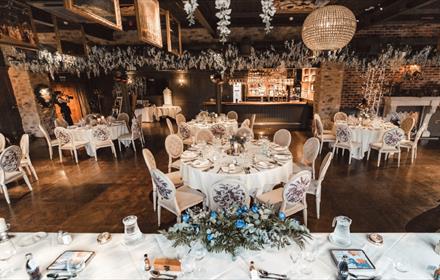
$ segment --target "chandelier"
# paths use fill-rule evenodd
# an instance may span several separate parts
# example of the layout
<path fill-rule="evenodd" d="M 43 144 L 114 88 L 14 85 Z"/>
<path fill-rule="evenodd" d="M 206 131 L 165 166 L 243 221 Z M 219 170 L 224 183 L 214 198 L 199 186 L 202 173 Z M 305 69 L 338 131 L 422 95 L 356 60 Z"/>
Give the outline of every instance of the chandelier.
<path fill-rule="evenodd" d="M 347 45 L 350 42 L 354 35 L 356 30 L 356 19 L 353 13 L 346 7 L 338 5 L 330 5 L 318 9 L 309 14 L 304 22 L 302 30 L 302 38 L 305 45 L 310 49 L 316 53 L 326 50 L 335 51 L 340 49 Z"/>

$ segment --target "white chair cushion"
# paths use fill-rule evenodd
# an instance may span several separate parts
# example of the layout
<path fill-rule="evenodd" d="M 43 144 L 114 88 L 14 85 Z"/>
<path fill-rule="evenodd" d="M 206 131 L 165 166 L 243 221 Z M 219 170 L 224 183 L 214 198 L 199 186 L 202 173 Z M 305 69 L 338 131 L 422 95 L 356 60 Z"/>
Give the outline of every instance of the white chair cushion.
<path fill-rule="evenodd" d="M 24 174 L 20 171 L 15 171 L 13 172 L 5 172 L 5 183 L 9 183 L 9 182 L 17 180 L 17 179 L 22 177 L 23 175 Z"/>
<path fill-rule="evenodd" d="M 132 134 L 130 133 L 125 133 L 127 134 L 123 134 L 118 137 L 118 140 L 125 141 L 131 140 L 132 138 Z"/>
<path fill-rule="evenodd" d="M 282 196 L 284 188 L 278 188 L 268 192 L 267 192 L 257 196 L 257 200 L 263 203 L 273 205 L 281 203 L 283 199 Z"/>
<path fill-rule="evenodd" d="M 176 194 L 176 200 L 179 207 L 182 210 L 189 208 L 200 203 L 204 201 L 204 195 L 186 186 L 177 189 Z"/>
<path fill-rule="evenodd" d="M 174 169 L 179 169 L 180 171 L 181 162 L 180 158 L 179 160 L 177 160 L 173 162 L 172 161 L 171 167 L 176 168 Z"/>
<path fill-rule="evenodd" d="M 86 141 L 75 141 L 75 145 L 73 147 L 72 143 L 68 143 L 64 145 L 61 146 L 61 149 L 75 149 L 86 145 L 90 142 Z"/>
<path fill-rule="evenodd" d="M 318 185 L 318 180 L 312 180 L 307 190 L 306 191 L 307 195 L 308 194 L 316 195 L 316 193 Z"/>
<path fill-rule="evenodd" d="M 55 139 L 51 139 L 50 141 L 50 145 L 53 146 L 58 146 L 59 144 L 59 140 Z"/>
<path fill-rule="evenodd" d="M 318 137 L 325 141 L 328 140 L 334 140 L 334 141 L 336 140 L 336 136 L 332 134 L 324 134 L 321 136 Z"/>
<path fill-rule="evenodd" d="M 383 149 L 382 148 L 382 143 L 378 142 L 380 143 L 374 143 L 370 144 L 370 147 L 373 149 L 380 150 L 382 149 L 382 151 L 389 152 L 398 152 L 398 149 L 397 149 L 393 147 L 389 147 L 385 149 Z"/>
<path fill-rule="evenodd" d="M 400 142 L 400 146 L 402 147 L 406 147 L 410 148 L 416 145 L 415 144 L 413 141 L 409 140 L 403 140 Z"/>
<path fill-rule="evenodd" d="M 171 172 L 166 174 L 167 177 L 173 182 L 176 187 L 179 185 L 182 185 L 183 183 L 180 171 L 174 171 L 176 172 Z"/>

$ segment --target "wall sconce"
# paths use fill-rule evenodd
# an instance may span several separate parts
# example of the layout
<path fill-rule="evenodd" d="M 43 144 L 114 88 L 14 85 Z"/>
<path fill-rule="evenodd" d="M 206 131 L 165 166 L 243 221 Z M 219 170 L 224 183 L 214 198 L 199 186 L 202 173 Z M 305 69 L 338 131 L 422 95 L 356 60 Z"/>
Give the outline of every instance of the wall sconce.
<path fill-rule="evenodd" d="M 177 81 L 179 87 L 183 87 L 186 83 L 186 79 L 183 77 L 179 77 Z"/>
<path fill-rule="evenodd" d="M 408 65 L 404 66 L 403 73 L 403 78 L 406 80 L 421 80 L 423 79 L 421 70 L 421 66 L 416 64 L 412 64 L 414 65 Z"/>

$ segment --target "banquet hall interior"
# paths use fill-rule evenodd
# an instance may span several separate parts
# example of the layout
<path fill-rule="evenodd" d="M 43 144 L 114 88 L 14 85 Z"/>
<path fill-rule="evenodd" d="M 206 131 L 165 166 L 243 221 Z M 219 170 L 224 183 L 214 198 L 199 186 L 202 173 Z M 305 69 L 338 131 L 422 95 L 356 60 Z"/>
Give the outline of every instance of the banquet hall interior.
<path fill-rule="evenodd" d="M 15 243 L 13 253 L 3 259 L 0 251 L 0 279 L 26 279 L 25 253 L 31 252 L 40 264 L 41 273 L 61 253 L 68 249 L 92 250 L 96 256 L 82 272 L 84 279 L 104 279 L 105 271 L 93 269 L 95 265 L 108 266 L 101 250 L 113 250 L 123 261 L 139 263 L 117 272 L 118 279 L 148 279 L 151 275 L 135 267 L 143 264 L 145 251 L 149 254 L 156 271 L 169 270 L 173 261 L 160 266 L 161 258 L 178 259 L 182 279 L 248 279 L 252 279 L 253 262 L 270 271 L 287 274 L 274 279 L 335 279 L 344 273 L 334 248 L 356 248 L 369 255 L 384 279 L 440 279 L 440 266 L 440 0 L 27 0 L 0 0 L 0 248 Z M 229 262 L 238 268 L 217 274 L 205 268 L 188 269 L 188 258 L 172 256 L 160 245 L 162 241 L 196 248 L 196 254 L 204 250 L 203 261 L 212 260 L 225 265 L 225 259 L 216 259 L 216 253 L 227 252 L 234 256 Z M 301 245 L 298 268 L 294 252 L 284 259 L 286 266 L 271 264 L 266 254 L 278 255 L 290 243 Z M 253 259 L 243 250 L 260 251 L 262 255 Z M 310 261 L 310 251 L 325 264 Z M 233 262 L 238 251 L 245 264 Z M 258 270 L 257 276 L 270 279 L 270 275 Z M 114 247 L 102 247 L 101 242 L 113 242 Z M 308 264 L 318 268 L 312 273 Z M 6 264 L 20 268 L 10 270 Z"/>

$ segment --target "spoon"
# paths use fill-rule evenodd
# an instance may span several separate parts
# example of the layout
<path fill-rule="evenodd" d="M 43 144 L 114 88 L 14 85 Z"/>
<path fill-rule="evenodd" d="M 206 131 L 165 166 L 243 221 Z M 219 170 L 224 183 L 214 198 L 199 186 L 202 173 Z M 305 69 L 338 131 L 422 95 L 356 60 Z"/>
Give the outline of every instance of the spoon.
<path fill-rule="evenodd" d="M 287 275 L 283 274 L 271 273 L 266 271 L 262 269 L 259 269 L 258 271 L 261 275 L 266 276 L 272 275 L 277 276 L 283 278 L 287 278 Z"/>
<path fill-rule="evenodd" d="M 178 277 L 175 275 L 170 274 L 162 273 L 161 272 L 157 270 L 153 270 L 149 272 L 151 273 L 150 274 L 155 277 L 166 276 L 164 277 L 169 277 L 173 279 L 175 279 Z"/>

